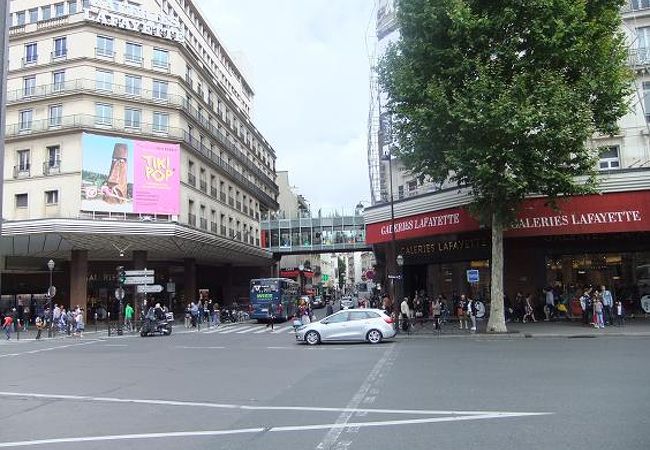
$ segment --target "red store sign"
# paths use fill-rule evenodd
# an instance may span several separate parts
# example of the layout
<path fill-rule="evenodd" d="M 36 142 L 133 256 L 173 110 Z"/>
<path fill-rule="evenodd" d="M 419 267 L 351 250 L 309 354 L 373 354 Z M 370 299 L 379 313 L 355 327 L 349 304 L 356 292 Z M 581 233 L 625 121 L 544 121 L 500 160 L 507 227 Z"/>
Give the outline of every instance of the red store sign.
<path fill-rule="evenodd" d="M 522 206 L 515 225 L 505 233 L 507 237 L 519 237 L 582 234 L 627 232 L 650 231 L 650 191 L 631 192 L 573 197 L 558 200 L 557 211 L 546 205 L 544 198 L 526 200 Z M 395 239 L 402 240 L 437 235 L 478 231 L 481 225 L 464 208 L 452 208 L 403 218 L 395 219 Z M 366 243 L 373 244 L 390 241 L 392 236 L 391 221 L 366 225 Z"/>

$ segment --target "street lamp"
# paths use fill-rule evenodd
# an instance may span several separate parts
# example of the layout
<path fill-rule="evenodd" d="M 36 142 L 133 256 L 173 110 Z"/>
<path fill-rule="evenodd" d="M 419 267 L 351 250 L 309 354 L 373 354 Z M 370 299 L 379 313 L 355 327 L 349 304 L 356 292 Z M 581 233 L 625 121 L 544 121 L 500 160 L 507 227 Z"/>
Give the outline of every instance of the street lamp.
<path fill-rule="evenodd" d="M 53 321 L 53 305 L 52 300 L 54 295 L 53 282 L 53 271 L 55 267 L 55 263 L 51 258 L 47 264 L 48 269 L 50 274 L 49 279 L 49 286 L 48 293 L 50 313 L 50 325 L 49 330 L 48 337 L 52 337 L 52 332 L 54 324 Z"/>

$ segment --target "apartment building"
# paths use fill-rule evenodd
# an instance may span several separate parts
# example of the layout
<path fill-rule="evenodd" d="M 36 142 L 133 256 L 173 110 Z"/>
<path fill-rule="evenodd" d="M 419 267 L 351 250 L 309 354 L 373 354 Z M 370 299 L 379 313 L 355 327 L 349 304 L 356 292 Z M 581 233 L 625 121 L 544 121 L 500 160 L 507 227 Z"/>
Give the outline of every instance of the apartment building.
<path fill-rule="evenodd" d="M 247 280 L 269 269 L 272 254 L 260 247 L 260 215 L 278 209 L 274 150 L 251 120 L 254 92 L 194 0 L 12 0 L 11 6 L 4 185 L 3 268 L 2 291 L 5 303 L 21 295 L 38 295 L 47 291 L 47 260 L 55 261 L 54 280 L 58 290 L 57 299 L 64 304 L 111 304 L 116 283 L 115 266 L 155 269 L 155 283 L 170 287 L 159 295 L 181 308 L 183 303 L 196 299 L 198 289 L 209 289 L 214 297 L 227 302 L 247 292 Z"/>

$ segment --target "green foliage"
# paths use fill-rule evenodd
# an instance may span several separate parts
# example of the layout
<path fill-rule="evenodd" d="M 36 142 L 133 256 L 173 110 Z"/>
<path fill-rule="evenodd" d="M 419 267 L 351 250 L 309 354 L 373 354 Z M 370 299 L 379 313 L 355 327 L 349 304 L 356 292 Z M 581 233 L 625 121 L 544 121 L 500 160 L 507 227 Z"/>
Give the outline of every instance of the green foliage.
<path fill-rule="evenodd" d="M 398 0 L 399 41 L 390 47 L 380 66 L 380 79 L 389 96 L 389 107 L 394 117 L 394 128 L 399 146 L 396 152 L 412 172 L 439 182 L 446 180 L 470 187 L 475 200 L 474 209 L 486 223 L 493 212 L 506 223 L 513 217 L 517 207 L 526 195 L 536 193 L 547 195 L 552 200 L 560 195 L 585 193 L 593 190 L 597 151 L 586 145 L 594 132 L 612 134 L 617 130 L 617 120 L 626 113 L 632 86 L 619 10 L 625 0 Z M 586 175 L 586 182 L 576 182 L 575 176 Z"/>

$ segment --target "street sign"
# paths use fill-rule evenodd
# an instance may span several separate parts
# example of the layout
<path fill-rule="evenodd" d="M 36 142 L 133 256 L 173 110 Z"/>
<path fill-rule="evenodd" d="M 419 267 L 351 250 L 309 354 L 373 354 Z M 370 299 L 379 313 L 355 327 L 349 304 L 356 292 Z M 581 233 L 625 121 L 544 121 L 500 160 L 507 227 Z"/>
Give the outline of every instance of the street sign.
<path fill-rule="evenodd" d="M 134 277 L 153 276 L 154 274 L 154 270 L 152 269 L 146 269 L 142 270 L 129 270 L 125 271 L 125 275 L 128 277 Z"/>
<path fill-rule="evenodd" d="M 475 269 L 469 269 L 471 270 L 467 270 L 467 281 L 470 283 L 478 283 L 479 281 L 479 271 Z"/>
<path fill-rule="evenodd" d="M 153 284 L 154 282 L 154 277 L 152 276 L 140 276 L 136 277 L 127 277 L 124 284 L 127 285 L 136 285 Z"/>
<path fill-rule="evenodd" d="M 388 275 L 389 280 L 390 279 L 399 280 L 401 279 L 401 275 L 397 274 L 399 275 Z"/>
<path fill-rule="evenodd" d="M 48 289 L 48 295 L 51 299 L 52 298 L 56 295 L 56 287 L 54 286 L 50 286 Z"/>
<path fill-rule="evenodd" d="M 136 289 L 138 293 L 159 293 L 163 291 L 163 286 L 161 285 L 138 285 Z"/>
<path fill-rule="evenodd" d="M 125 295 L 125 292 L 123 288 L 117 288 L 115 291 L 115 298 L 118 300 L 123 300 Z"/>

